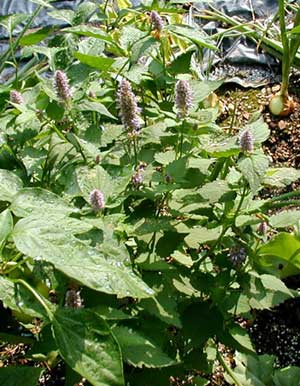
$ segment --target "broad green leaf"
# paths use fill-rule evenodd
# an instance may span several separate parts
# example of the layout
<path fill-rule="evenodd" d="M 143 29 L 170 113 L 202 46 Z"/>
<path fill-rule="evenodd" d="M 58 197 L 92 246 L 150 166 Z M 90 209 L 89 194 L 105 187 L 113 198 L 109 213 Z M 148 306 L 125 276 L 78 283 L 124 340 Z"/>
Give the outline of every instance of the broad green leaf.
<path fill-rule="evenodd" d="M 168 67 L 168 71 L 172 74 L 176 75 L 177 74 L 189 73 L 190 72 L 191 60 L 193 53 L 194 55 L 195 50 L 194 49 L 186 52 L 176 57 Z"/>
<path fill-rule="evenodd" d="M 2 169 L 0 169 L 0 201 L 7 201 L 11 202 L 15 194 L 23 187 L 23 183 L 21 179 L 15 174 L 12 172 L 8 170 Z"/>
<path fill-rule="evenodd" d="M 172 34 L 178 37 L 180 37 L 188 40 L 192 42 L 201 47 L 210 48 L 208 49 L 217 50 L 216 46 L 212 41 L 207 34 L 200 30 L 200 28 L 193 28 L 187 25 L 178 25 L 172 24 L 174 25 L 169 25 L 164 28 Z"/>
<path fill-rule="evenodd" d="M 133 64 L 137 63 L 139 59 L 143 56 L 148 55 L 150 56 L 151 51 L 157 47 L 159 45 L 157 40 L 155 39 L 151 36 L 146 36 L 146 37 L 138 41 L 132 46 L 130 60 L 132 64 Z"/>
<path fill-rule="evenodd" d="M 20 220 L 16 225 L 14 229 L 13 236 L 17 249 L 26 255 L 39 260 L 44 260 L 53 264 L 57 269 L 86 286 L 95 290 L 124 297 L 129 296 L 140 298 L 149 297 L 153 295 L 153 291 L 121 261 L 118 261 L 115 256 L 105 257 L 96 249 L 88 246 L 83 242 L 75 238 L 65 227 L 55 220 L 55 216 L 51 218 L 44 217 L 39 219 L 37 216 L 33 215 Z"/>
<path fill-rule="evenodd" d="M 207 201 L 211 204 L 213 204 L 219 201 L 225 193 L 229 192 L 230 190 L 226 181 L 222 180 L 218 180 L 211 182 L 204 185 L 199 189 L 197 191 L 201 196 L 201 197 Z"/>
<path fill-rule="evenodd" d="M 80 26 L 70 27 L 66 28 L 62 30 L 62 32 L 78 34 L 77 35 L 92 37 L 108 42 L 113 43 L 113 41 L 111 37 L 102 30 L 98 28 L 92 26 L 82 25 L 78 25 Z"/>
<path fill-rule="evenodd" d="M 234 340 L 238 342 L 242 347 L 251 352 L 254 354 L 256 353 L 250 338 L 246 330 L 240 326 L 236 324 L 232 327 L 231 327 L 229 331 Z"/>
<path fill-rule="evenodd" d="M 214 81 L 200 81 L 192 80 L 194 81 L 190 81 L 190 83 L 192 90 L 193 98 L 193 102 L 196 106 L 206 98 L 214 91 L 218 89 L 222 84 L 223 82 L 222 80 Z"/>
<path fill-rule="evenodd" d="M 272 227 L 279 228 L 287 227 L 291 226 L 296 225 L 299 223 L 300 219 L 300 211 L 296 210 L 287 210 L 273 215 L 269 218 L 269 222 Z"/>
<path fill-rule="evenodd" d="M 274 385 L 275 386 L 299 386 L 300 374 L 300 367 L 292 366 L 291 366 L 284 368 L 275 370 L 275 373 L 273 377 Z"/>
<path fill-rule="evenodd" d="M 19 366 L 9 366 L 0 368 L 0 386 L 20 386 L 20 382 L 24 386 L 37 386 L 39 378 L 42 374 L 43 370 L 42 368 L 26 366 L 27 365 Z"/>
<path fill-rule="evenodd" d="M 300 238 L 295 235 L 283 232 L 277 235 L 271 240 L 259 249 L 259 255 L 265 258 L 271 259 L 275 257 L 279 258 L 292 264 L 299 268 L 300 268 Z"/>
<path fill-rule="evenodd" d="M 64 21 L 65 22 L 68 24 L 72 24 L 73 18 L 74 20 L 75 13 L 74 11 L 69 9 L 65 9 L 61 10 L 56 9 L 52 11 L 47 13 L 49 16 L 55 19 Z"/>
<path fill-rule="evenodd" d="M 69 206 L 66 201 L 65 201 L 57 195 L 49 191 L 39 188 L 25 188 L 20 190 L 15 196 L 10 207 L 13 213 L 18 217 L 24 217 L 29 215 L 35 211 L 41 212 L 42 211 L 46 216 L 48 211 L 54 211 L 60 213 L 68 214 L 72 212 L 76 211 L 76 209 Z"/>
<path fill-rule="evenodd" d="M 261 185 L 263 178 L 264 177 L 269 164 L 268 157 L 263 154 L 256 153 L 248 157 L 243 157 L 238 163 L 238 168 L 242 173 L 244 177 L 248 182 L 254 195 L 258 191 Z"/>
<path fill-rule="evenodd" d="M 49 26 L 42 28 L 35 32 L 28 34 L 27 34 L 21 38 L 20 43 L 20 45 L 25 46 L 36 44 L 45 39 L 53 30 L 54 29 L 50 26 Z"/>
<path fill-rule="evenodd" d="M 259 144 L 267 140 L 270 134 L 270 131 L 267 124 L 264 121 L 263 117 L 260 117 L 259 119 L 253 122 L 246 125 L 241 131 L 241 132 L 246 129 L 249 129 L 252 133 L 254 138 L 254 142 Z"/>
<path fill-rule="evenodd" d="M 188 167 L 191 168 L 199 169 L 201 173 L 206 175 L 209 174 L 209 168 L 211 165 L 211 164 L 215 162 L 215 159 L 211 158 L 212 159 L 196 158 L 190 158 L 188 162 Z"/>
<path fill-rule="evenodd" d="M 11 233 L 13 229 L 13 218 L 11 213 L 9 209 L 7 209 L 0 214 L 0 245 L 2 246 L 4 242 L 5 242 L 7 238 Z"/>
<path fill-rule="evenodd" d="M 107 71 L 111 66 L 113 64 L 115 60 L 111 58 L 94 56 L 81 53 L 82 52 L 73 52 L 74 57 L 80 61 L 82 63 L 88 65 L 97 69 L 101 71 Z"/>
<path fill-rule="evenodd" d="M 175 151 L 171 150 L 168 150 L 170 151 L 156 153 L 154 157 L 156 162 L 157 162 L 163 165 L 167 165 L 174 161 L 175 161 L 176 157 Z"/>
<path fill-rule="evenodd" d="M 86 101 L 81 102 L 77 107 L 79 111 L 94 111 L 100 113 L 100 114 L 108 117 L 114 119 L 116 119 L 107 109 L 104 105 L 98 102 L 94 102 L 85 100 Z"/>
<path fill-rule="evenodd" d="M 89 202 L 90 193 L 95 189 L 100 190 L 103 194 L 106 202 L 110 196 L 114 193 L 113 188 L 113 184 L 111 176 L 106 172 L 106 170 L 99 165 L 97 165 L 91 169 L 85 166 L 77 168 L 76 171 L 77 181 L 83 195 L 86 201 Z"/>
<path fill-rule="evenodd" d="M 299 179 L 300 177 L 300 170 L 299 170 L 292 168 L 288 168 L 285 167 L 281 168 L 269 168 L 266 173 L 265 177 L 263 179 L 263 184 L 276 187 L 284 187 Z"/>
<path fill-rule="evenodd" d="M 158 368 L 169 366 L 176 364 L 174 360 L 168 357 L 157 344 L 148 339 L 139 333 L 131 328 L 123 327 L 116 327 L 112 330 L 115 336 L 120 345 L 123 357 L 126 362 L 136 367 L 160 367 Z"/>
<path fill-rule="evenodd" d="M 208 229 L 204 227 L 197 227 L 192 229 L 189 235 L 185 237 L 184 241 L 185 241 L 188 247 L 193 248 L 198 248 L 200 244 L 202 244 L 211 241 L 217 240 L 220 235 L 222 231 L 221 227 L 210 229 Z"/>
<path fill-rule="evenodd" d="M 179 251 L 175 251 L 171 256 L 175 261 L 189 268 L 192 267 L 193 263 L 194 263 L 190 255 L 185 254 Z"/>
<path fill-rule="evenodd" d="M 233 371 L 234 376 L 241 386 L 273 386 L 272 377 L 274 361 L 273 357 L 267 355 L 257 356 L 246 355 L 239 353 L 237 353 L 235 358 L 236 366 L 232 371 Z M 234 383 L 230 375 L 226 373 L 225 378 L 230 384 Z"/>
<path fill-rule="evenodd" d="M 36 300 L 32 293 L 27 290 L 23 285 L 14 283 L 10 280 L 0 275 L 0 298 L 3 303 L 4 307 L 10 308 L 10 309 L 32 317 L 36 317 L 43 318 L 48 317 L 44 309 Z M 50 308 L 51 304 L 45 298 L 44 300 Z"/>
<path fill-rule="evenodd" d="M 124 385 L 121 353 L 118 345 L 105 321 L 98 315 L 88 310 L 80 309 L 59 309 L 54 315 L 52 323 L 53 334 L 62 357 L 71 368 L 89 381 L 93 386 L 120 386 Z"/>

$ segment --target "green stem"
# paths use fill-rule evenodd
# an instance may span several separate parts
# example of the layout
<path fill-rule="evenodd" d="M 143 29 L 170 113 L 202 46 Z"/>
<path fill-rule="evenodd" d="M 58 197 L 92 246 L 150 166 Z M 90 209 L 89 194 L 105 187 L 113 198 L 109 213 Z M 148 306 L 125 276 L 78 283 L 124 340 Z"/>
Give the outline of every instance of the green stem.
<path fill-rule="evenodd" d="M 219 361 L 223 367 L 224 369 L 232 379 L 234 381 L 235 385 L 236 386 L 243 386 L 237 379 L 234 373 L 230 367 L 227 364 L 222 355 L 217 349 L 217 356 Z"/>
<path fill-rule="evenodd" d="M 291 65 L 290 50 L 289 41 L 287 37 L 285 18 L 285 7 L 284 5 L 285 1 L 283 0 L 279 0 L 278 4 L 279 10 L 279 16 L 281 35 L 281 39 L 283 48 L 282 69 L 282 82 L 280 94 L 283 96 L 287 96 L 288 92 L 289 79 L 290 65 Z"/>
<path fill-rule="evenodd" d="M 0 59 L 0 72 L 2 72 L 2 71 L 5 66 L 6 61 L 9 56 L 11 52 L 15 52 L 20 42 L 20 41 L 31 25 L 34 20 L 45 6 L 41 5 L 40 6 L 39 5 L 31 16 L 21 32 L 15 41 L 14 44 L 10 45 L 10 46 Z"/>
<path fill-rule="evenodd" d="M 54 316 L 52 312 L 46 304 L 40 295 L 25 281 L 21 279 L 14 280 L 15 283 L 18 283 L 22 285 L 32 293 L 32 294 L 44 308 L 51 322 L 54 318 Z"/>

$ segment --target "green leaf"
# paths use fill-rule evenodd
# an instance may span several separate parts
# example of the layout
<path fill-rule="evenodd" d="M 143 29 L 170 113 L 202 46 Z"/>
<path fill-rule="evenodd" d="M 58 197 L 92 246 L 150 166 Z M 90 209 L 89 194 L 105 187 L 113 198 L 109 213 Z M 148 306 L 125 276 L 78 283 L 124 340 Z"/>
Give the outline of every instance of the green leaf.
<path fill-rule="evenodd" d="M 163 367 L 170 366 L 176 364 L 176 362 L 165 354 L 160 347 L 150 340 L 131 328 L 123 327 L 115 327 L 113 330 L 114 335 L 115 335 L 120 345 L 123 357 L 126 362 L 136 367 Z"/>
<path fill-rule="evenodd" d="M 177 25 L 173 24 L 165 27 L 165 30 L 178 37 L 183 38 L 190 41 L 194 43 L 198 46 L 208 48 L 213 50 L 217 50 L 216 46 L 207 34 L 206 34 L 199 28 L 193 28 L 187 25 Z"/>
<path fill-rule="evenodd" d="M 95 189 L 100 190 L 103 194 L 106 201 L 114 193 L 113 190 L 112 184 L 113 185 L 111 176 L 106 172 L 106 170 L 99 165 L 97 165 L 91 169 L 85 166 L 77 168 L 76 171 L 77 181 L 80 189 L 86 201 L 89 202 L 90 193 Z"/>
<path fill-rule="evenodd" d="M 229 331 L 234 340 L 238 342 L 242 347 L 251 352 L 254 354 L 256 353 L 250 338 L 246 330 L 240 326 L 236 324 L 232 327 L 231 327 Z"/>
<path fill-rule="evenodd" d="M 175 261 L 189 268 L 192 267 L 193 263 L 194 263 L 190 255 L 185 254 L 179 251 L 175 251 L 171 256 Z"/>
<path fill-rule="evenodd" d="M 49 26 L 42 28 L 35 32 L 28 34 L 27 34 L 20 39 L 20 45 L 25 46 L 36 44 L 40 42 L 50 35 L 53 30 L 53 28 L 52 26 Z"/>
<path fill-rule="evenodd" d="M 186 52 L 176 57 L 173 61 L 168 67 L 168 71 L 172 74 L 174 75 L 179 74 L 188 73 L 190 72 L 191 60 L 193 53 L 194 55 L 195 50 L 194 49 Z"/>
<path fill-rule="evenodd" d="M 13 229 L 13 218 L 11 213 L 9 209 L 7 209 L 0 214 L 0 246 L 2 246 L 4 242 L 5 242 L 7 238 L 11 233 Z"/>
<path fill-rule="evenodd" d="M 84 25 L 79 25 L 79 26 L 64 28 L 66 29 L 62 29 L 62 32 L 71 33 L 82 36 L 86 36 L 96 38 L 104 41 L 107 42 L 113 43 L 113 39 L 101 29 L 88 25 L 90 26 Z"/>
<path fill-rule="evenodd" d="M 44 308 L 38 303 L 34 297 L 23 285 L 14 283 L 10 280 L 0 275 L 0 299 L 2 300 L 4 307 L 10 308 L 11 310 L 23 313 L 26 315 L 33 317 L 43 318 L 47 317 Z M 44 300 L 51 308 L 51 303 L 50 303 L 45 299 Z"/>
<path fill-rule="evenodd" d="M 266 173 L 265 177 L 263 179 L 263 184 L 276 187 L 284 187 L 299 179 L 300 177 L 300 170 L 299 170 L 292 168 L 288 168 L 282 167 L 284 168 L 269 168 Z"/>
<path fill-rule="evenodd" d="M 199 189 L 197 191 L 201 196 L 201 197 L 207 201 L 211 204 L 213 204 L 219 201 L 225 193 L 229 192 L 230 190 L 226 181 L 222 180 L 218 180 L 211 182 L 204 185 Z"/>
<path fill-rule="evenodd" d="M 263 117 L 260 117 L 259 119 L 251 123 L 246 125 L 241 131 L 241 132 L 245 130 L 245 129 L 249 129 L 252 133 L 254 138 L 254 142 L 258 144 L 260 144 L 267 140 L 270 134 L 270 131 L 267 124 L 264 121 Z"/>
<path fill-rule="evenodd" d="M 93 386 L 124 386 L 122 362 L 120 350 L 118 345 L 105 321 L 98 315 L 88 310 L 80 309 L 66 309 L 59 309 L 54 315 L 52 323 L 53 334 L 62 357 L 71 368 L 89 381 Z"/>
<path fill-rule="evenodd" d="M 189 248 L 198 248 L 200 244 L 202 244 L 211 241 L 217 240 L 220 235 L 222 231 L 222 227 L 215 228 L 211 229 L 208 229 L 204 227 L 197 227 L 192 229 L 188 236 L 186 236 L 184 240 Z"/>
<path fill-rule="evenodd" d="M 193 99 L 194 104 L 197 105 L 210 95 L 210 94 L 216 90 L 221 86 L 223 82 L 222 80 L 212 81 L 201 81 L 191 80 L 190 83 L 192 89 Z"/>
<path fill-rule="evenodd" d="M 146 37 L 138 41 L 132 46 L 131 51 L 130 62 L 133 64 L 137 63 L 138 61 L 142 56 L 149 55 L 153 49 L 159 45 L 158 41 L 151 36 L 146 36 Z"/>
<path fill-rule="evenodd" d="M 254 195 L 258 191 L 261 185 L 263 178 L 264 177 L 269 164 L 268 157 L 263 154 L 257 153 L 248 157 L 244 157 L 238 162 L 238 166 L 244 177 L 248 182 Z"/>
<path fill-rule="evenodd" d="M 94 102 L 85 100 L 86 101 L 81 102 L 77 107 L 79 111 L 94 111 L 100 113 L 100 114 L 108 117 L 114 119 L 116 119 L 107 109 L 104 105 L 98 102 Z"/>
<path fill-rule="evenodd" d="M 41 368 L 25 366 L 14 366 L 4 367 L 0 368 L 0 386 L 20 386 L 20 380 L 22 385 L 23 386 L 36 386 L 41 375 L 44 369 Z"/>
<path fill-rule="evenodd" d="M 300 219 L 300 211 L 296 210 L 287 210 L 273 215 L 269 218 L 269 222 L 272 227 L 278 228 L 282 228 L 291 226 L 296 225 L 299 223 Z"/>
<path fill-rule="evenodd" d="M 21 179 L 15 174 L 12 172 L 8 170 L 2 169 L 0 169 L 0 201 L 7 201 L 11 202 L 15 194 L 23 187 L 23 183 Z"/>
<path fill-rule="evenodd" d="M 84 54 L 80 52 L 73 52 L 74 57 L 80 61 L 82 63 L 88 65 L 101 71 L 107 71 L 112 65 L 115 61 L 114 59 L 110 58 L 94 56 L 86 54 Z"/>
<path fill-rule="evenodd" d="M 17 193 L 12 201 L 11 208 L 12 212 L 18 217 L 24 217 L 29 215 L 35 211 L 41 212 L 42 209 L 46 215 L 50 211 L 54 211 L 66 214 L 76 211 L 76 209 L 71 207 L 61 198 L 57 195 L 49 191 L 39 188 L 23 188 Z"/>
<path fill-rule="evenodd" d="M 56 220 L 55 216 L 40 218 L 34 214 L 19 221 L 14 228 L 13 236 L 17 249 L 26 255 L 39 260 L 44 260 L 51 263 L 59 270 L 68 276 L 76 280 L 84 285 L 97 291 L 118 295 L 120 297 L 132 296 L 138 298 L 149 297 L 153 295 L 153 291 L 121 261 L 117 260 L 114 255 L 105 257 L 96 249 L 88 246 L 74 237 L 64 224 Z"/>
<path fill-rule="evenodd" d="M 300 372 L 300 367 L 299 367 L 290 366 L 285 368 L 279 369 L 276 370 L 274 376 L 273 375 L 274 386 L 299 386 Z"/>
<path fill-rule="evenodd" d="M 236 366 L 232 371 L 233 371 L 234 376 L 241 386 L 273 386 L 272 377 L 274 361 L 274 357 L 266 355 L 258 356 L 245 355 L 240 353 L 237 353 L 235 358 Z M 230 382 L 230 384 L 233 384 L 231 377 L 226 373 L 225 376 L 226 381 Z"/>

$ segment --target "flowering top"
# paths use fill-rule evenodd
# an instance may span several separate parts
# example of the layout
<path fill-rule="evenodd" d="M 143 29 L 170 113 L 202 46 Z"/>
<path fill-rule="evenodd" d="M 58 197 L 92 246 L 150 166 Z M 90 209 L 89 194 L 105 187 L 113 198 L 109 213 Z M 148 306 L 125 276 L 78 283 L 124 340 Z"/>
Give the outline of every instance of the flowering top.
<path fill-rule="evenodd" d="M 177 110 L 177 116 L 180 118 L 184 118 L 187 116 L 192 105 L 192 91 L 189 82 L 185 80 L 180 80 L 176 82 L 175 91 L 175 102 Z"/>
<path fill-rule="evenodd" d="M 252 152 L 254 148 L 254 137 L 252 133 L 249 129 L 246 129 L 241 133 L 239 143 L 240 141 L 240 147 L 243 152 Z"/>
<path fill-rule="evenodd" d="M 164 24 L 162 19 L 160 15 L 155 11 L 151 11 L 150 16 L 151 23 L 154 30 L 156 30 L 160 32 L 162 29 Z"/>
<path fill-rule="evenodd" d="M 122 79 L 119 86 L 117 97 L 118 104 L 120 109 L 120 115 L 122 122 L 127 129 L 134 130 L 138 130 L 140 127 L 139 119 L 138 115 L 141 109 L 138 107 L 136 97 L 131 88 L 130 82 L 125 79 Z"/>
<path fill-rule="evenodd" d="M 59 70 L 58 69 L 55 73 L 54 78 L 54 87 L 57 95 L 59 99 L 63 102 L 68 103 L 71 101 L 72 97 L 71 88 L 70 90 L 69 81 L 67 76 L 63 71 Z"/>
<path fill-rule="evenodd" d="M 90 203 L 92 207 L 96 212 L 105 208 L 105 202 L 103 193 L 99 190 L 98 189 L 94 189 L 90 194 Z"/>
<path fill-rule="evenodd" d="M 10 92 L 10 101 L 16 104 L 24 104 L 24 100 L 20 92 L 16 91 L 17 90 L 13 90 L 11 91 Z"/>

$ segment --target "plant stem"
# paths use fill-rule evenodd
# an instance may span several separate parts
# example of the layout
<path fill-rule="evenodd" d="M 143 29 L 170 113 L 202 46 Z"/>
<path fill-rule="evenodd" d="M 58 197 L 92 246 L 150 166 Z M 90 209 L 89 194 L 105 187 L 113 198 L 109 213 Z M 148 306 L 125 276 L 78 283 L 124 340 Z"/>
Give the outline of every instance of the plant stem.
<path fill-rule="evenodd" d="M 41 5 L 36 8 L 36 9 L 31 16 L 21 32 L 12 45 L 8 48 L 6 52 L 5 51 L 0 59 L 0 72 L 2 72 L 2 71 L 5 66 L 6 61 L 10 54 L 10 53 L 15 52 L 18 46 L 20 41 L 31 25 L 34 20 L 45 6 Z"/>
<path fill-rule="evenodd" d="M 243 386 L 237 379 L 234 373 L 230 367 L 228 366 L 223 357 L 217 349 L 217 355 L 219 362 L 220 362 L 224 369 L 232 379 L 234 381 L 235 385 L 236 386 Z"/>
<path fill-rule="evenodd" d="M 284 97 L 288 95 L 289 75 L 291 62 L 289 41 L 287 37 L 285 18 L 285 11 L 284 0 L 279 0 L 278 4 L 279 10 L 279 16 L 281 35 L 281 39 L 283 48 L 282 69 L 282 81 L 280 93 Z"/>
<path fill-rule="evenodd" d="M 50 321 L 52 321 L 54 317 L 53 313 L 52 312 L 46 304 L 40 295 L 25 281 L 21 279 L 14 280 L 15 283 L 18 283 L 22 285 L 32 293 L 32 294 L 44 308 L 48 316 Z"/>

